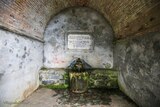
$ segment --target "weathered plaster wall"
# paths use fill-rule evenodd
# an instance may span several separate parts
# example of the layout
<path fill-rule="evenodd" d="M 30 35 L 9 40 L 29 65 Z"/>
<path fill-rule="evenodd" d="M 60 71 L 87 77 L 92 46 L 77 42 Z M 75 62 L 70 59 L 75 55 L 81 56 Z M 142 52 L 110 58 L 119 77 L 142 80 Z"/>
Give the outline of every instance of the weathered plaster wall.
<path fill-rule="evenodd" d="M 13 104 L 15 104 L 27 97 L 30 94 L 39 86 L 39 80 L 38 71 L 43 64 L 42 60 L 43 56 L 42 54 L 43 48 L 43 43 L 41 43 L 37 41 L 29 39 L 28 38 L 17 35 L 8 31 L 0 30 L 0 107 L 9 107 Z"/>
<path fill-rule="evenodd" d="M 44 39 L 45 43 L 44 46 L 44 67 L 49 68 L 65 68 L 70 65 L 70 63 L 78 57 L 83 59 L 94 68 L 112 68 L 113 64 L 113 43 L 112 45 L 113 37 L 113 32 L 111 27 L 104 17 L 102 16 L 97 12 L 96 11 L 89 8 L 81 7 L 72 7 L 74 8 L 69 8 L 63 11 L 58 14 L 52 19 L 47 27 L 44 35 Z M 77 32 L 82 31 L 90 32 L 93 34 L 92 36 L 94 40 L 94 47 L 93 51 L 75 50 L 76 51 L 65 50 L 65 36 L 68 31 L 73 31 Z"/>
<path fill-rule="evenodd" d="M 114 50 L 114 63 L 116 68 L 120 71 L 119 74 L 119 78 L 118 78 L 120 89 L 124 92 L 131 98 L 141 107 L 159 107 L 160 105 L 160 33 L 156 32 L 158 33 L 149 33 L 142 37 L 137 37 L 123 40 L 117 41 L 117 43 Z"/>

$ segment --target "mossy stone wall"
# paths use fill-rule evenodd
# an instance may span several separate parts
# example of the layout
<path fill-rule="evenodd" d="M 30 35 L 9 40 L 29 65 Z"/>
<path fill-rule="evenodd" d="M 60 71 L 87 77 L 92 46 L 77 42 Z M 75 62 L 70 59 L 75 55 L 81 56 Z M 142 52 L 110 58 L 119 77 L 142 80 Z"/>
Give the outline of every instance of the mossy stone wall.
<path fill-rule="evenodd" d="M 93 70 L 89 75 L 88 82 L 89 80 L 89 87 L 87 88 L 108 88 L 106 89 L 114 88 L 118 88 L 118 72 L 115 70 L 108 69 L 110 70 L 104 69 L 98 69 L 100 70 L 96 69 L 98 70 Z M 41 84 L 42 86 L 54 89 L 64 89 L 69 88 L 69 76 L 68 72 L 63 69 L 63 71 L 61 68 L 61 73 L 59 72 L 60 70 L 57 71 L 57 68 L 56 70 L 52 69 L 43 69 L 42 71 L 41 69 L 40 78 Z M 56 73 L 56 78 L 54 78 L 55 76 Z"/>

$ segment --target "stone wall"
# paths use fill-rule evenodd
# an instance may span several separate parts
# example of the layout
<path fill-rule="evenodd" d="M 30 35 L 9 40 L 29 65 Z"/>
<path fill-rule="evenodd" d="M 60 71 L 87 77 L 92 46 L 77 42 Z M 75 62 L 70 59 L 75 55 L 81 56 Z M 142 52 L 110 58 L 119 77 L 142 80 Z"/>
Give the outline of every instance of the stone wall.
<path fill-rule="evenodd" d="M 63 75 L 67 73 L 65 69 L 66 68 L 75 60 L 78 58 L 82 59 L 94 68 L 112 69 L 113 65 L 113 40 L 114 38 L 112 29 L 110 25 L 103 16 L 96 11 L 92 9 L 85 7 L 73 7 L 62 11 L 60 13 L 53 17 L 50 22 L 46 28 L 44 35 L 44 69 L 41 70 L 40 75 L 42 84 L 53 84 L 51 85 L 65 84 L 64 82 Z M 93 41 L 92 48 L 93 49 L 67 49 L 67 39 L 68 33 L 74 33 L 79 33 L 77 34 L 83 33 L 83 34 L 87 33 L 91 34 L 91 41 Z M 113 81 L 111 80 L 107 75 L 103 76 L 107 78 L 105 82 L 107 84 L 101 84 L 97 82 L 102 82 L 100 78 L 101 78 L 103 74 L 108 74 L 107 70 L 98 70 L 91 73 L 91 80 L 92 87 L 96 88 L 100 88 L 101 86 L 106 88 L 108 84 L 112 83 L 107 81 L 112 81 L 118 82 L 117 81 L 117 76 L 115 77 Z M 98 75 L 94 76 L 97 72 Z M 113 73 L 111 72 L 113 74 L 114 74 L 114 70 Z M 101 71 L 99 72 L 96 71 Z M 112 84 L 111 87 L 113 86 Z"/>
<path fill-rule="evenodd" d="M 48 85 L 52 84 L 57 85 L 65 84 L 68 85 L 68 80 L 69 82 L 68 76 L 67 79 L 63 77 L 66 75 L 68 75 L 66 71 L 65 73 L 65 69 L 41 69 L 39 73 L 40 77 L 40 81 L 41 85 Z"/>
<path fill-rule="evenodd" d="M 119 76 L 118 78 L 120 89 L 125 93 L 132 99 L 141 107 L 159 107 L 160 105 L 160 33 L 156 32 L 158 33 L 150 33 L 146 34 L 142 37 L 138 37 L 122 40 L 117 41 L 114 51 L 114 63 L 115 67 L 119 70 Z"/>
<path fill-rule="evenodd" d="M 44 69 L 40 70 L 40 85 L 46 87 L 53 89 L 64 89 L 69 88 L 69 84 L 70 80 L 69 76 L 69 72 L 65 72 L 68 70 L 62 69 Z M 104 70 L 96 69 L 98 70 L 93 70 L 93 71 L 89 73 L 88 82 L 89 85 L 88 88 L 102 88 L 109 89 L 118 88 L 118 72 L 114 70 L 108 69 L 102 69 Z"/>
<path fill-rule="evenodd" d="M 113 32 L 111 27 L 104 17 L 102 16 L 96 11 L 92 9 L 83 7 L 72 7 L 74 8 L 69 8 L 61 12 L 51 20 L 46 29 L 44 36 L 44 42 L 45 40 L 44 49 L 44 67 L 49 68 L 65 68 L 70 65 L 70 63 L 74 60 L 78 58 L 82 58 L 84 60 L 94 68 L 112 68 L 113 64 L 113 36 Z M 94 43 L 93 46 L 93 50 L 81 50 L 77 49 L 75 50 L 68 50 L 64 48 L 66 48 L 66 44 L 65 44 L 68 31 L 69 32 L 90 32 L 91 34 L 92 39 Z"/>
<path fill-rule="evenodd" d="M 38 72 L 40 68 L 41 68 L 43 64 L 42 60 L 43 56 L 42 54 L 43 48 L 43 43 L 21 36 L 18 35 L 1 29 L 0 32 L 0 107 L 9 107 L 13 104 L 17 104 L 20 100 L 21 101 L 34 91 L 39 85 L 39 79 Z"/>
<path fill-rule="evenodd" d="M 110 69 L 106 70 L 108 69 L 104 70 L 95 70 L 90 73 L 89 80 L 89 87 L 92 88 L 98 88 L 96 89 L 100 88 L 100 89 L 102 88 L 107 89 L 111 89 L 118 88 L 118 71 L 114 70 L 108 70 Z"/>

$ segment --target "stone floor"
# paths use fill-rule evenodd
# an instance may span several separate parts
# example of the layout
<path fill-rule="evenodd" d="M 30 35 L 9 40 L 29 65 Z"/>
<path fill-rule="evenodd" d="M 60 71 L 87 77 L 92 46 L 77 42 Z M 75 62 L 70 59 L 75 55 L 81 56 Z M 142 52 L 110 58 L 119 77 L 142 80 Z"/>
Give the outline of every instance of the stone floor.
<path fill-rule="evenodd" d="M 53 90 L 45 88 L 40 88 L 37 90 L 30 96 L 20 104 L 19 103 L 18 107 L 137 107 L 135 103 L 134 103 L 126 96 L 121 92 L 118 90 L 112 90 L 96 89 L 92 89 L 88 90 L 88 92 L 81 94 L 77 94 L 69 92 L 71 91 L 65 90 Z"/>

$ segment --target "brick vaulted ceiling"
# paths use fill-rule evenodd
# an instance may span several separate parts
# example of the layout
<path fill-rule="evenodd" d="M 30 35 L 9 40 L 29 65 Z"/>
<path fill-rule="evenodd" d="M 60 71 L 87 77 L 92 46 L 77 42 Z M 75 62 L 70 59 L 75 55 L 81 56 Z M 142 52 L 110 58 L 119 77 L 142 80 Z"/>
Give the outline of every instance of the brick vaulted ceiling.
<path fill-rule="evenodd" d="M 36 39 L 43 40 L 43 35 L 45 28 L 47 24 L 53 16 L 62 10 L 69 7 L 76 6 L 84 6 L 92 8 L 96 10 L 100 13 L 109 21 L 112 26 L 114 31 L 117 38 L 122 38 L 133 35 L 138 35 L 142 34 L 146 32 L 160 31 L 160 0 L 0 0 L 0 27 L 6 29 L 19 33 L 23 35 L 29 36 Z"/>

